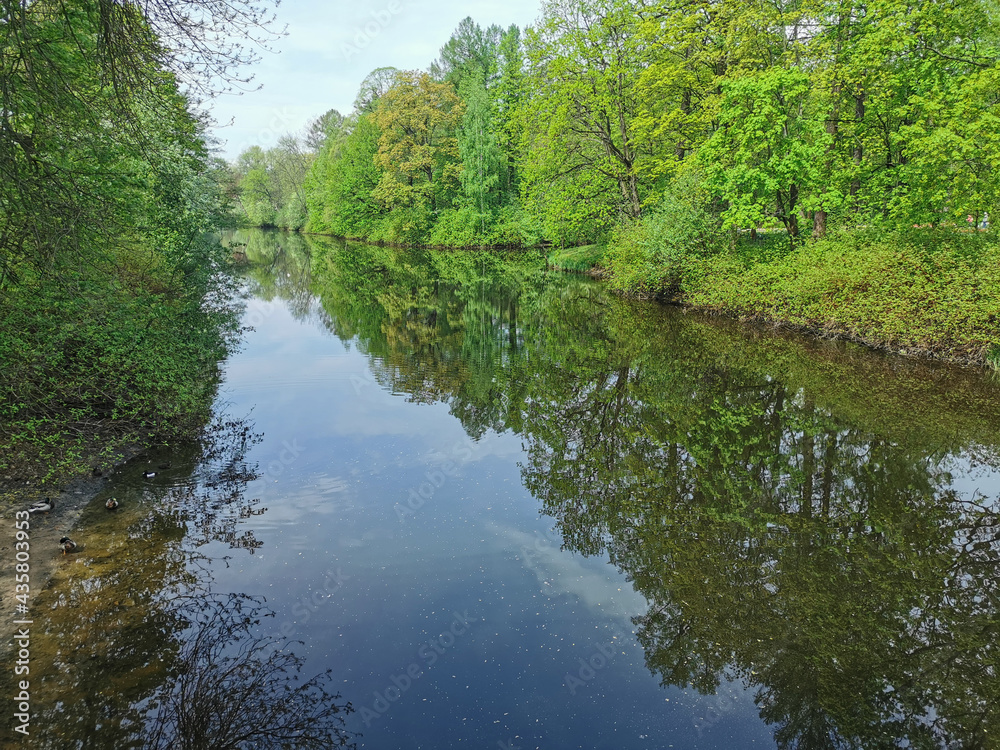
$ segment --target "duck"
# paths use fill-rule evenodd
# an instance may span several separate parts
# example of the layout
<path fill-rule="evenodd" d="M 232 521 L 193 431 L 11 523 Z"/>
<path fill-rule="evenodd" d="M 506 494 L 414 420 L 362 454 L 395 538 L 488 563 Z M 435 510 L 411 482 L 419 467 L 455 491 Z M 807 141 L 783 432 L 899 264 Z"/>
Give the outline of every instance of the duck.
<path fill-rule="evenodd" d="M 68 537 L 64 536 L 59 541 L 61 547 L 64 555 L 68 552 L 77 552 L 79 545 Z"/>
<path fill-rule="evenodd" d="M 119 502 L 116 498 L 112 497 L 107 500 L 105 505 L 108 510 L 116 510 L 119 506 Z"/>
<path fill-rule="evenodd" d="M 47 498 L 43 501 L 35 502 L 28 510 L 29 513 L 48 512 L 54 509 L 55 505 L 53 500 Z"/>
<path fill-rule="evenodd" d="M 156 472 L 154 471 L 145 471 L 141 474 L 144 478 L 148 479 L 152 478 L 156 476 Z"/>

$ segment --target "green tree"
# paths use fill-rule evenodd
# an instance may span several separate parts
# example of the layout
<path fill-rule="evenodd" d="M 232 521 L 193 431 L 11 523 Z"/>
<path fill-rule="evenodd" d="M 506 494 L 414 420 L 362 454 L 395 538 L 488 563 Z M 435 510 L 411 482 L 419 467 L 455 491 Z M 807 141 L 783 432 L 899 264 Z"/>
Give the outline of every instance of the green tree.
<path fill-rule="evenodd" d="M 498 52 L 499 62 L 499 78 L 490 91 L 494 114 L 493 129 L 505 163 L 501 175 L 501 203 L 505 205 L 515 204 L 519 201 L 521 143 L 525 120 L 529 116 L 525 109 L 526 102 L 524 78 L 524 62 L 520 29 L 512 24 L 501 36 Z"/>
<path fill-rule="evenodd" d="M 523 175 L 532 209 L 544 217 L 549 235 L 564 236 L 606 230 L 617 220 L 639 217 L 645 195 L 638 167 L 644 153 L 633 132 L 635 119 L 640 110 L 641 93 L 636 86 L 647 54 L 636 33 L 643 6 L 616 0 L 552 0 L 544 5 L 542 20 L 528 33 L 527 52 L 530 61 L 529 94 L 533 123 L 527 137 L 527 152 Z"/>
<path fill-rule="evenodd" d="M 818 182 L 820 164 L 826 149 L 826 132 L 809 111 L 809 77 L 801 71 L 777 67 L 755 74 L 750 73 L 729 78 L 722 83 L 723 94 L 720 105 L 719 127 L 700 151 L 707 177 L 707 184 L 729 205 L 723 215 L 726 227 L 756 227 L 772 214 L 782 221 L 792 242 L 799 236 L 799 213 L 802 199 Z"/>
<path fill-rule="evenodd" d="M 491 81 L 496 72 L 497 50 L 503 33 L 501 28 L 495 24 L 483 30 L 470 16 L 461 21 L 448 42 L 440 49 L 440 58 L 430 65 L 430 75 L 436 80 L 450 82 L 458 89 L 467 77 L 474 76 L 480 79 L 484 86 Z"/>
<path fill-rule="evenodd" d="M 235 169 L 240 202 L 249 224 L 256 226 L 276 226 L 288 229 L 300 229 L 305 225 L 307 208 L 304 182 L 316 155 L 304 149 L 297 138 L 287 135 L 280 138 L 276 146 L 265 151 L 258 146 L 251 147 L 238 156 Z"/>
<path fill-rule="evenodd" d="M 379 131 L 372 114 L 362 113 L 348 119 L 343 140 L 328 140 L 312 166 L 306 179 L 305 188 L 309 217 L 307 228 L 311 231 L 324 232 L 347 237 L 368 237 L 383 211 L 374 194 L 381 178 L 381 171 L 375 162 L 379 143 Z"/>
<path fill-rule="evenodd" d="M 307 125 L 304 140 L 306 148 L 313 152 L 317 152 L 322 149 L 327 139 L 332 138 L 337 139 L 343 136 L 346 118 L 337 109 L 331 109 L 322 115 L 310 121 Z"/>
<path fill-rule="evenodd" d="M 270 178 L 268 159 L 263 149 L 258 146 L 253 146 L 239 155 L 237 162 L 237 183 L 239 199 L 243 211 L 251 225 L 264 227 L 276 225 L 276 217 L 278 206 L 278 199 L 275 186 Z"/>
<path fill-rule="evenodd" d="M 354 101 L 354 112 L 360 114 L 373 112 L 380 98 L 396 84 L 401 71 L 393 67 L 380 67 L 369 73 L 362 82 Z"/>
<path fill-rule="evenodd" d="M 434 212 L 450 203 L 459 181 L 461 171 L 455 131 L 464 111 L 464 106 L 449 84 L 435 82 L 427 73 L 409 72 L 399 74 L 397 83 L 381 97 L 373 118 L 381 133 L 376 162 L 382 170 L 382 176 L 374 195 L 386 208 L 424 206 Z"/>
<path fill-rule="evenodd" d="M 497 142 L 490 98 L 480 78 L 471 74 L 464 80 L 460 91 L 465 107 L 457 137 L 458 150 L 462 163 L 461 179 L 465 200 L 485 218 L 501 205 L 501 186 L 506 183 L 505 174 L 506 162 Z"/>
<path fill-rule="evenodd" d="M 224 215 L 223 177 L 206 152 L 203 120 L 181 88 L 200 93 L 232 79 L 226 73 L 246 57 L 216 37 L 229 20 L 233 32 L 259 33 L 246 28 L 263 19 L 263 7 L 229 2 L 227 10 L 202 4 L 42 2 L 0 4 L 0 339 L 0 353 L 6 375 L 0 398 L 3 467 L 51 478 L 104 462 L 121 448 L 192 437 L 205 422 L 219 363 L 234 335 L 233 308 L 221 248 L 206 236 Z M 214 84 L 204 72 L 210 68 L 221 76 Z"/>

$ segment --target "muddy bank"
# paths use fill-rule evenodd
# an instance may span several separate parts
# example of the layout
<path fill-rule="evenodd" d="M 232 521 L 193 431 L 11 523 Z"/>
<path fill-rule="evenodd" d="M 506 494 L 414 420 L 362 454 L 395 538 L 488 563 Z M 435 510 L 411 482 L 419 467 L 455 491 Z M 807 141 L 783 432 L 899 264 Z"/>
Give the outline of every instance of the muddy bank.
<path fill-rule="evenodd" d="M 0 519 L 4 528 L 0 538 L 0 645 L 0 654 L 8 664 L 7 655 L 11 647 L 11 636 L 15 631 L 14 620 L 23 617 L 16 612 L 20 603 L 16 598 L 16 513 L 26 509 L 36 502 L 50 497 L 55 503 L 54 509 L 47 513 L 32 513 L 29 519 L 29 600 L 27 619 L 37 619 L 38 613 L 31 609 L 37 595 L 48 583 L 57 565 L 85 564 L 85 559 L 79 555 L 63 554 L 58 540 L 64 536 L 70 536 L 84 508 L 102 494 L 108 485 L 109 476 L 97 478 L 79 478 L 58 489 L 45 489 L 30 483 L 6 481 L 0 487 Z"/>

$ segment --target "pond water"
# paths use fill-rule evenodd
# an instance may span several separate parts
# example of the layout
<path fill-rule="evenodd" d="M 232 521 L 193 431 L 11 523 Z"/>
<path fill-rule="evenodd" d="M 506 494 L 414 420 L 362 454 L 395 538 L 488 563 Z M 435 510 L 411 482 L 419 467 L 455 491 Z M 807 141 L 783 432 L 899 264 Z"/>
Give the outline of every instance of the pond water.
<path fill-rule="evenodd" d="M 306 677 L 331 669 L 330 689 L 354 707 L 344 725 L 362 748 L 544 748 L 997 747 L 1000 722 L 997 635 L 1000 630 L 1000 385 L 985 373 L 873 353 L 856 346 L 776 333 L 611 296 L 600 283 L 547 271 L 538 255 L 396 250 L 255 231 L 234 236 L 248 257 L 244 346 L 226 363 L 213 436 L 201 449 L 166 452 L 124 468 L 73 531 L 85 550 L 63 563 L 37 607 L 35 718 L 38 747 L 151 747 L 142 717 L 191 658 L 192 610 L 236 593 L 263 598 L 272 615 L 246 625 L 253 638 L 289 639 Z M 221 683 L 224 699 L 251 706 L 250 698 Z M 109 494 L 123 502 L 114 514 L 103 509 Z"/>

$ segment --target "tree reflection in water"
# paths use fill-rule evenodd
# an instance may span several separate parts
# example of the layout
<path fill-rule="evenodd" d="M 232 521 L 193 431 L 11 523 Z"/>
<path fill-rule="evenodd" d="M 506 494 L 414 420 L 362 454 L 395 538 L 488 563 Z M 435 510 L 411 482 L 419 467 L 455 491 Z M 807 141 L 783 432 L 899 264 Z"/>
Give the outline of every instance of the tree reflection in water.
<path fill-rule="evenodd" d="M 329 671 L 300 683 L 303 659 L 290 650 L 288 641 L 254 634 L 261 617 L 274 616 L 257 599 L 238 595 L 191 599 L 181 608 L 181 615 L 192 624 L 174 664 L 172 680 L 164 684 L 151 699 L 143 746 L 149 750 L 228 750 L 282 748 L 305 750 L 356 746 L 345 726 L 345 716 L 353 710 L 350 703 L 339 702 L 342 696 L 327 689 L 332 678 Z"/>
<path fill-rule="evenodd" d="M 997 471 L 997 393 L 956 377 L 947 392 L 925 387 L 938 368 L 916 368 L 920 382 L 886 371 L 893 361 L 860 355 L 851 372 L 838 356 L 810 358 L 802 345 L 745 341 L 724 347 L 727 331 L 680 318 L 628 312 L 614 299 L 598 305 L 583 295 L 566 306 L 565 343 L 542 348 L 522 420 L 529 450 L 523 480 L 557 521 L 568 549 L 609 556 L 649 601 L 648 612 L 635 620 L 649 669 L 666 685 L 691 686 L 711 694 L 724 679 L 738 679 L 754 690 L 762 718 L 776 726 L 775 741 L 781 748 L 995 746 L 1000 728 L 1000 687 L 996 639 L 1000 626 L 1000 523 L 995 500 L 957 487 L 954 478 L 975 455 L 985 476 Z M 900 411 L 907 389 L 920 390 L 931 403 Z M 964 389 L 963 407 L 949 409 L 948 400 Z M 773 366 L 768 352 L 783 352 L 783 367 Z M 600 352 L 574 342 L 600 342 Z"/>
<path fill-rule="evenodd" d="M 63 562 L 36 601 L 32 639 L 32 748 L 72 747 L 123 750 L 127 748 L 309 748 L 349 746 L 352 738 L 344 729 L 344 716 L 353 709 L 329 688 L 328 673 L 301 682 L 302 659 L 294 654 L 294 643 L 258 636 L 260 620 L 269 614 L 260 601 L 241 596 L 219 597 L 211 594 L 210 561 L 198 550 L 210 542 L 224 542 L 233 550 L 252 551 L 261 545 L 247 525 L 261 510 L 259 500 L 246 498 L 247 484 L 259 475 L 245 460 L 246 449 L 259 439 L 243 419 L 219 419 L 206 430 L 204 443 L 186 452 L 171 453 L 171 469 L 158 471 L 158 482 L 118 480 L 113 491 L 122 502 L 116 513 L 108 513 L 99 495 L 84 512 L 73 534 L 86 539 L 86 553 Z"/>
<path fill-rule="evenodd" d="M 1000 398 L 996 387 L 973 372 L 877 355 L 857 347 L 764 333 L 612 297 L 590 282 L 549 278 L 531 260 L 502 255 L 408 252 L 313 241 L 311 289 L 320 299 L 331 332 L 367 353 L 378 382 L 421 401 L 445 401 L 472 436 L 506 428 L 523 436 L 528 454 L 521 470 L 525 484 L 559 525 L 566 547 L 590 555 L 605 555 L 629 576 L 650 607 L 636 622 L 649 669 L 664 682 L 712 693 L 726 679 L 738 679 L 755 692 L 759 710 L 783 748 L 996 747 L 1000 736 L 1000 668 L 996 646 L 1000 623 L 1000 520 L 995 497 L 1000 466 Z M 971 490 L 979 474 L 990 497 Z"/>

